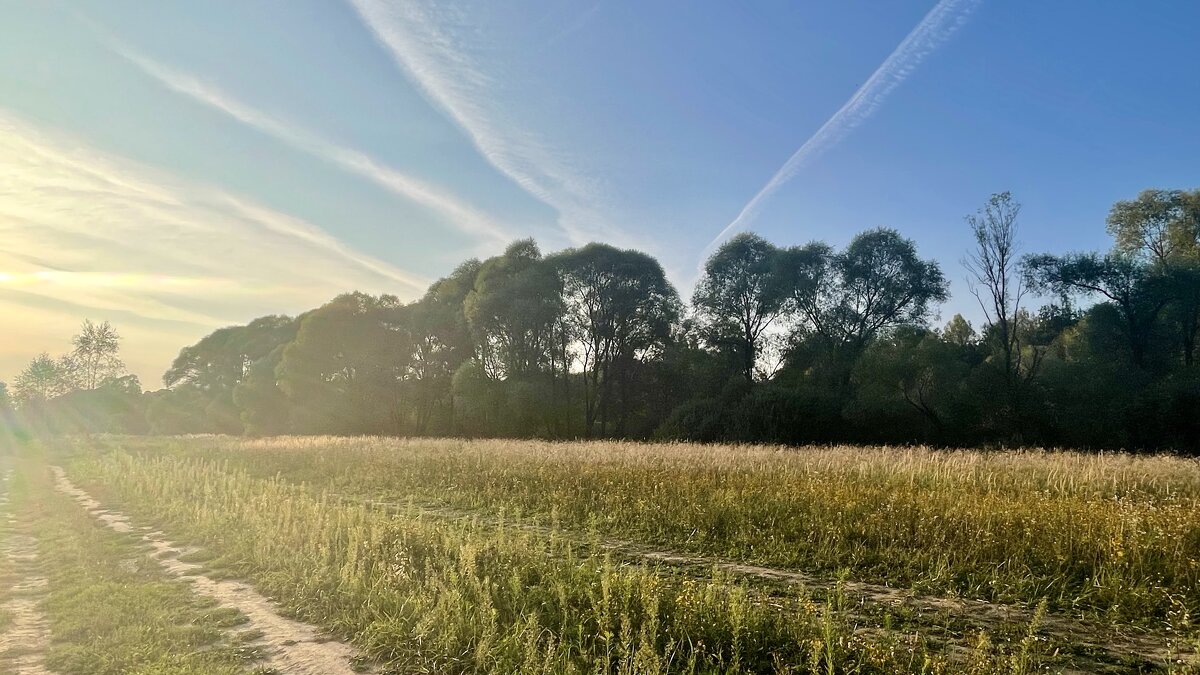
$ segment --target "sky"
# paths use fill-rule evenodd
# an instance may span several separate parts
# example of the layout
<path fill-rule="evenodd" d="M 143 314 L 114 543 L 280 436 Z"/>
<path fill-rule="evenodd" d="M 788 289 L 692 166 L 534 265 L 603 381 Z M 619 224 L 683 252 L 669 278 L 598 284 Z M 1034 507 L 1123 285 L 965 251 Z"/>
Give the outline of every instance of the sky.
<path fill-rule="evenodd" d="M 210 0 L 203 2 L 0 0 L 0 370 L 0 380 L 10 380 L 39 352 L 63 353 L 83 319 L 109 320 L 123 336 L 123 360 L 151 390 L 180 349 L 219 327 L 270 314 L 296 314 L 352 289 L 412 299 L 467 258 L 498 254 L 512 240 L 534 236 L 546 253 L 596 240 L 652 253 L 687 298 L 705 257 L 729 235 L 751 230 L 783 246 L 823 240 L 840 247 L 862 229 L 894 227 L 941 264 L 953 290 L 939 317 L 980 317 L 960 263 L 971 242 L 963 219 L 995 192 L 1010 190 L 1023 205 L 1019 239 L 1028 253 L 1107 249 L 1104 219 L 1112 203 L 1150 187 L 1200 188 L 1200 79 L 1199 2 L 1181 1 L 887 0 L 650 3 L 631 0 Z"/>

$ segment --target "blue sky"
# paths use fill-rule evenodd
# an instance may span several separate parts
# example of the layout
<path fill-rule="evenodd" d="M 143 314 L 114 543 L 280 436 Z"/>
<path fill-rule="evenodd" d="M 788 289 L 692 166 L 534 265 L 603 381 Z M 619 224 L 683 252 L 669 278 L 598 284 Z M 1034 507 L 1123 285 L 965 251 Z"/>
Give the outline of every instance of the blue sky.
<path fill-rule="evenodd" d="M 217 327 L 265 314 L 302 312 L 351 287 L 412 298 L 466 257 L 492 255 L 513 239 L 532 235 L 549 251 L 598 239 L 656 254 L 686 296 L 704 256 L 722 232 L 750 228 L 782 245 L 821 239 L 840 245 L 862 229 L 888 225 L 915 239 L 922 254 L 939 259 L 955 287 L 942 315 L 978 315 L 958 264 L 969 244 L 963 218 L 996 191 L 1011 190 L 1024 205 L 1021 239 L 1029 252 L 1106 248 L 1104 217 L 1111 203 L 1149 187 L 1200 186 L 1198 3 L 993 0 L 695 3 L 376 0 L 47 3 L 6 0 L 0 11 L 0 312 L 0 380 L 9 378 L 40 350 L 61 351 L 81 318 L 109 319 L 125 334 L 125 361 L 151 387 L 179 349 Z"/>

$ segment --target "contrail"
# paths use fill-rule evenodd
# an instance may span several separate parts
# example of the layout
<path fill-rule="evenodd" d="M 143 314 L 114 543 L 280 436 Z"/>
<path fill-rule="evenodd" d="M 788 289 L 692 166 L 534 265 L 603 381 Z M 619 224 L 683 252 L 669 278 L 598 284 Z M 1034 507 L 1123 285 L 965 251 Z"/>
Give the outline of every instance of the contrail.
<path fill-rule="evenodd" d="M 965 23 L 970 14 L 983 0 L 940 0 L 846 103 L 817 130 L 787 161 L 768 182 L 743 208 L 735 219 L 728 225 L 707 245 L 702 254 L 702 260 L 722 241 L 752 221 L 761 209 L 763 202 L 792 177 L 806 161 L 838 142 L 852 129 L 870 117 L 879 107 L 890 93 L 906 80 L 927 56 L 940 46 Z"/>

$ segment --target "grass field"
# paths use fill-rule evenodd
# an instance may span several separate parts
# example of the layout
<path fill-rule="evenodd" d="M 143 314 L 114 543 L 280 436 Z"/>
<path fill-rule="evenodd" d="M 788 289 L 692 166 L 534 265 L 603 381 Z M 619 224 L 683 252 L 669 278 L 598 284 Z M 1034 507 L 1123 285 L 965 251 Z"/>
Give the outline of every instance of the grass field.
<path fill-rule="evenodd" d="M 717 446 L 340 438 L 107 438 L 57 442 L 44 456 L 15 460 L 14 527 L 58 534 L 38 538 L 44 550 L 51 665 L 74 643 L 96 639 L 55 630 L 87 610 L 60 599 L 84 592 L 61 574 L 69 532 L 82 538 L 89 516 L 53 490 L 46 465 L 54 463 L 100 503 L 192 550 L 187 557 L 206 579 L 237 579 L 277 601 L 279 612 L 343 639 L 360 652 L 356 667 L 386 672 L 589 673 L 1196 672 L 1200 602 L 1200 463 L 1178 458 L 1031 452 L 986 453 L 851 447 L 795 449 Z M 200 654 L 249 668 L 231 617 L 212 619 L 186 586 L 166 580 L 178 597 L 138 590 L 138 602 L 170 606 L 166 625 L 202 627 L 155 637 L 154 652 Z M 110 546 L 136 546 L 101 528 Z M 129 588 L 154 588 L 155 578 L 141 578 Z"/>
<path fill-rule="evenodd" d="M 240 673 L 253 666 L 254 654 L 240 649 L 231 630 L 243 623 L 240 615 L 195 596 L 186 587 L 163 574 L 141 553 L 132 537 L 96 527 L 94 521 L 65 496 L 53 491 L 45 465 L 26 460 L 18 463 L 3 489 L 8 498 L 2 533 L 4 543 L 3 594 L 0 599 L 10 610 L 9 621 L 0 627 L 0 672 L 77 674 L 170 673 L 189 675 Z"/>

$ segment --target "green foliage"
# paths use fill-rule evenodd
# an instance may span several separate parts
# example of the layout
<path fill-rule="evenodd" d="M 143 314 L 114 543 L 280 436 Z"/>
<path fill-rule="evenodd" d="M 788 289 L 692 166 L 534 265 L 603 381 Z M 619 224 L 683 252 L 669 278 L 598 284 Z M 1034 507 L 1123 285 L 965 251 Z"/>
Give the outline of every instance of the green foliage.
<path fill-rule="evenodd" d="M 11 480 L 15 507 L 14 522 L 3 525 L 3 529 L 19 528 L 36 537 L 37 567 L 47 577 L 47 598 L 41 606 L 47 620 L 50 640 L 44 662 L 51 671 L 68 675 L 119 675 L 127 673 L 176 673 L 180 675 L 202 675 L 245 672 L 246 661 L 226 638 L 225 630 L 239 619 L 192 594 L 186 586 L 166 577 L 132 537 L 101 528 L 71 499 L 53 491 L 46 467 L 25 460 Z"/>
<path fill-rule="evenodd" d="M 914 432 L 935 443 L 947 442 L 951 431 L 948 426 L 954 420 L 961 394 L 961 386 L 971 369 L 972 347 L 968 325 L 953 325 L 954 334 L 949 336 L 918 330 L 898 331 L 895 335 L 877 341 L 870 346 L 856 365 L 854 374 L 858 395 L 856 401 L 862 426 L 868 427 L 880 420 L 902 421 L 919 415 L 920 425 Z"/>
<path fill-rule="evenodd" d="M 285 347 L 276 372 L 280 388 L 291 404 L 290 427 L 304 433 L 395 433 L 398 429 L 399 382 L 405 375 L 411 360 L 411 346 L 402 325 L 403 307 L 395 297 L 354 293 L 341 296 L 302 317 L 295 339 Z"/>
<path fill-rule="evenodd" d="M 63 361 L 54 359 L 44 352 L 32 360 L 28 366 L 18 375 L 14 382 L 14 395 L 20 405 L 28 406 L 46 402 L 70 390 L 69 376 Z"/>
<path fill-rule="evenodd" d="M 1135 200 L 1117 202 L 1112 208 L 1107 219 L 1108 233 L 1114 238 L 1116 250 L 1148 260 L 1160 265 L 1167 265 L 1186 259 L 1195 260 L 1200 253 L 1198 242 L 1200 235 L 1200 190 L 1192 191 L 1151 189 L 1143 191 Z"/>
<path fill-rule="evenodd" d="M 582 368 L 585 378 L 585 435 L 608 436 L 610 417 L 613 422 L 611 431 L 619 436 L 628 433 L 632 397 L 631 382 L 640 363 L 659 357 L 670 340 L 681 310 L 679 298 L 656 260 L 640 252 L 619 250 L 603 244 L 591 244 L 581 249 L 564 251 L 553 259 L 562 279 L 567 310 L 564 321 L 582 345 Z"/>
<path fill-rule="evenodd" d="M 463 301 L 463 313 L 472 332 L 479 359 L 488 377 L 499 379 L 511 376 L 520 378 L 548 367 L 552 358 L 551 351 L 555 344 L 555 329 L 562 312 L 561 282 L 552 265 L 545 261 L 533 240 L 523 240 L 510 245 L 503 255 L 484 261 L 476 274 L 473 288 Z"/>
<path fill-rule="evenodd" d="M 782 265 L 782 252 L 757 234 L 741 233 L 726 241 L 705 263 L 703 276 L 697 286 L 692 302 L 703 327 L 706 340 L 716 348 L 733 350 L 740 358 L 741 372 L 748 382 L 753 380 L 763 337 L 772 324 L 784 314 L 792 281 Z"/>
<path fill-rule="evenodd" d="M 84 319 L 80 333 L 72 339 L 73 349 L 69 358 L 70 367 L 74 371 L 73 377 L 82 390 L 94 390 L 106 381 L 116 377 L 125 366 L 118 356 L 121 338 L 108 321 L 97 324 Z"/>
<path fill-rule="evenodd" d="M 804 327 L 836 349 L 848 349 L 854 357 L 880 333 L 896 326 L 922 324 L 927 318 L 933 303 L 946 301 L 948 294 L 948 285 L 937 263 L 919 259 L 914 243 L 890 229 L 880 228 L 856 235 L 843 252 L 835 252 L 825 244 L 813 244 L 789 251 L 783 264 L 791 281 L 792 298 Z"/>
<path fill-rule="evenodd" d="M 1190 620 L 1200 606 L 1200 483 L 1184 458 L 1039 452 L 951 452 L 898 448 L 718 446 L 302 437 L 248 441 L 209 437 L 188 439 L 112 439 L 113 453 L 90 446 L 69 470 L 108 502 L 155 520 L 174 535 L 209 548 L 209 566 L 248 578 L 308 620 L 333 628 L 400 671 L 455 672 L 665 672 L 827 672 L 963 672 L 1153 671 L 1173 649 L 1187 653 L 1197 634 Z"/>
<path fill-rule="evenodd" d="M 867 672 L 914 672 L 923 663 L 929 672 L 949 672 L 945 657 L 919 643 L 860 637 L 840 610 L 802 598 L 775 597 L 717 573 L 681 576 L 647 565 L 619 564 L 608 555 L 585 553 L 569 540 L 523 531 L 518 520 L 510 526 L 456 523 L 345 503 L 277 480 L 260 480 L 204 460 L 140 459 L 118 454 L 74 465 L 73 471 L 136 514 L 151 515 L 220 556 L 210 563 L 244 575 L 299 616 L 345 634 L 392 670 L 405 672 L 552 673 L 681 673 L 824 672 L 803 667 L 816 652 L 839 669 Z"/>
<path fill-rule="evenodd" d="M 388 295 L 345 294 L 297 318 L 270 316 L 215 331 L 182 351 L 163 378 L 169 390 L 141 394 L 136 387 L 87 386 L 99 377 L 83 350 L 58 360 L 42 354 L 14 381 L 15 426 L 43 433 L 107 431 L 273 435 L 286 433 L 445 436 L 670 438 L 707 441 L 927 443 L 942 445 L 1071 445 L 1075 447 L 1199 452 L 1200 442 L 1184 420 L 1200 414 L 1200 402 L 1189 394 L 1200 328 L 1200 192 L 1153 190 L 1114 205 L 1107 223 L 1116 243 L 1112 251 L 1021 256 L 1016 225 L 1021 206 L 1010 193 L 997 193 L 967 221 L 976 246 L 965 256 L 969 284 L 985 316 L 977 327 L 957 315 L 939 332 L 929 326 L 949 287 L 939 264 L 920 256 L 914 242 L 885 227 L 861 232 L 840 250 L 820 242 L 784 249 L 750 232 L 730 238 L 707 260 L 687 309 L 658 262 L 646 254 L 595 243 L 545 256 L 532 240 L 516 241 L 497 257 L 467 261 L 408 305 Z M 115 345 L 112 327 L 85 323 L 83 335 L 105 334 L 114 340 L 84 340 L 89 344 Z M 1034 291 L 1054 299 L 1040 308 L 1025 306 Z"/>
<path fill-rule="evenodd" d="M 287 412 L 280 404 L 274 372 L 282 356 L 282 347 L 295 340 L 300 320 L 283 316 L 265 316 L 244 325 L 218 329 L 195 344 L 184 348 L 163 377 L 165 386 L 182 391 L 178 399 L 187 399 L 189 406 L 200 406 L 202 415 L 195 421 L 196 430 L 224 433 L 279 433 L 288 430 Z"/>
<path fill-rule="evenodd" d="M 1157 274 L 1151 267 L 1128 256 L 1117 254 L 1074 254 L 1063 256 L 1041 255 L 1028 257 L 1025 264 L 1029 281 L 1034 288 L 1063 295 L 1078 294 L 1096 294 L 1106 299 L 1119 316 L 1121 329 L 1133 364 L 1138 367 L 1146 367 L 1149 354 L 1149 342 L 1154 326 L 1170 299 L 1165 278 Z"/>
<path fill-rule="evenodd" d="M 271 435 L 285 433 L 290 429 L 289 403 L 283 390 L 279 388 L 276 373 L 286 345 L 279 345 L 266 355 L 250 365 L 244 378 L 237 384 L 232 393 L 233 403 L 240 412 L 241 421 L 247 434 L 254 435 Z"/>

